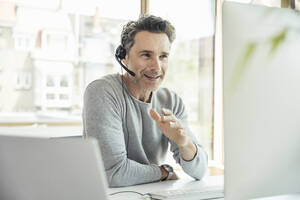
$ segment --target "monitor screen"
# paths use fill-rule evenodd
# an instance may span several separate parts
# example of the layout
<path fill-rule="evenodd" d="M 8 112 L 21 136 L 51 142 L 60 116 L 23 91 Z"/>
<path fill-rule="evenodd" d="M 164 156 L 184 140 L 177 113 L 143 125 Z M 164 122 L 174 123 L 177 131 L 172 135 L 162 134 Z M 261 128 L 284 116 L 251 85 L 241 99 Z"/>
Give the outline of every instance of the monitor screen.
<path fill-rule="evenodd" d="M 224 97 L 224 127 L 225 167 L 225 199 L 246 199 L 300 192 L 300 57 L 300 13 L 294 10 L 268 7 L 230 2 L 225 2 L 222 9 L 223 37 Z"/>

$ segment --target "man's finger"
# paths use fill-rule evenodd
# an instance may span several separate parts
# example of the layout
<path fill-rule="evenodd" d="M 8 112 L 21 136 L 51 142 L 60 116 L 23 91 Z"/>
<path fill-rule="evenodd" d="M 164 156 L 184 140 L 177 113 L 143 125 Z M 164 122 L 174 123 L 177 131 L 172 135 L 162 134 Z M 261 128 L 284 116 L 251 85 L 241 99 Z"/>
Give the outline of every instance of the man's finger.
<path fill-rule="evenodd" d="M 168 109 L 164 108 L 161 109 L 162 114 L 169 116 L 167 115 L 173 115 L 172 111 Z"/>
<path fill-rule="evenodd" d="M 162 121 L 161 120 L 161 117 L 160 116 L 154 109 L 150 109 L 150 115 L 152 118 L 153 119 L 158 122 Z"/>
<path fill-rule="evenodd" d="M 176 121 L 177 122 L 169 122 L 169 125 L 171 128 L 182 129 L 184 128 L 180 122 Z"/>
<path fill-rule="evenodd" d="M 177 118 L 173 115 L 169 115 L 171 116 L 161 116 L 161 120 L 164 122 L 171 122 L 169 121 L 173 122 L 176 122 L 177 120 Z"/>

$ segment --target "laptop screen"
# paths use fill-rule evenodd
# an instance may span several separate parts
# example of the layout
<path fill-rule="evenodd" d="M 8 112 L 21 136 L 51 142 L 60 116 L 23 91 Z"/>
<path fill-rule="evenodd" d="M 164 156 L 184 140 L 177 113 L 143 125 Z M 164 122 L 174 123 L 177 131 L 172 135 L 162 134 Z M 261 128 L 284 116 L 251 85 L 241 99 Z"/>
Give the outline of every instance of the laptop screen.
<path fill-rule="evenodd" d="M 0 136 L 0 161 L 1 165 L 0 170 L 0 199 L 14 199 L 31 200 L 36 199 L 51 200 L 55 199 L 60 200 L 70 199 L 77 200 L 87 199 L 92 200 L 107 200 L 107 188 L 106 177 L 98 145 L 95 139 L 46 139 Z"/>

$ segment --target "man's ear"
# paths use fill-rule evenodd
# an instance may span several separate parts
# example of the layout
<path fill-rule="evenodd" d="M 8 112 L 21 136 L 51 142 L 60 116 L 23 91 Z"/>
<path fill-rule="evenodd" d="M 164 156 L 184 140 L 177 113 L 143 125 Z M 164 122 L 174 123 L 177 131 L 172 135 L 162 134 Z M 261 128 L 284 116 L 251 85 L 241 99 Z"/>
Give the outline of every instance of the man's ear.
<path fill-rule="evenodd" d="M 129 57 L 127 53 L 125 57 L 123 60 L 122 60 L 125 65 L 128 66 L 128 58 L 129 60 L 128 56 Z"/>

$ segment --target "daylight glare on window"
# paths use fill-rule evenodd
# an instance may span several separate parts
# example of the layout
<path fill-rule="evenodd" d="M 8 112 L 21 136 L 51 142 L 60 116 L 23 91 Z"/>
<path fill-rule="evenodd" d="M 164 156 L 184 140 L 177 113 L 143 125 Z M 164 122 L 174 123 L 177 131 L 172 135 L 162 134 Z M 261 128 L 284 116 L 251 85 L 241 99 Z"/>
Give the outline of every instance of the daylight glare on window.
<path fill-rule="evenodd" d="M 176 38 L 171 48 L 167 77 L 163 85 L 173 90 L 181 96 L 186 106 L 188 113 L 192 131 L 203 145 L 208 152 L 210 157 L 212 156 L 213 122 L 213 49 L 214 27 L 214 1 L 209 0 L 197 1 L 189 1 L 189 3 L 182 3 L 182 1 L 177 1 L 167 0 L 163 1 L 157 0 L 151 0 L 149 8 L 150 14 L 161 16 L 169 20 L 176 27 Z"/>
<path fill-rule="evenodd" d="M 115 50 L 120 43 L 120 35 L 124 24 L 129 20 L 136 20 L 141 15 L 141 0 L 126 1 L 114 0 L 44 0 L 40 1 L 30 0 L 5 0 L 0 2 L 0 121 L 3 126 L 10 126 L 52 124 L 63 126 L 75 125 L 82 126 L 82 115 L 83 94 L 87 85 L 92 81 L 110 73 L 123 73 L 114 56 Z M 184 100 L 189 116 L 191 127 L 198 138 L 205 147 L 211 156 L 212 139 L 213 135 L 212 119 L 213 79 L 213 48 L 214 26 L 214 4 L 212 0 L 192 1 L 185 3 L 181 1 L 160 0 L 149 0 L 149 14 L 160 16 L 169 20 L 176 27 L 176 39 L 172 45 L 168 68 L 167 77 L 162 87 L 168 87 L 180 95 Z"/>

